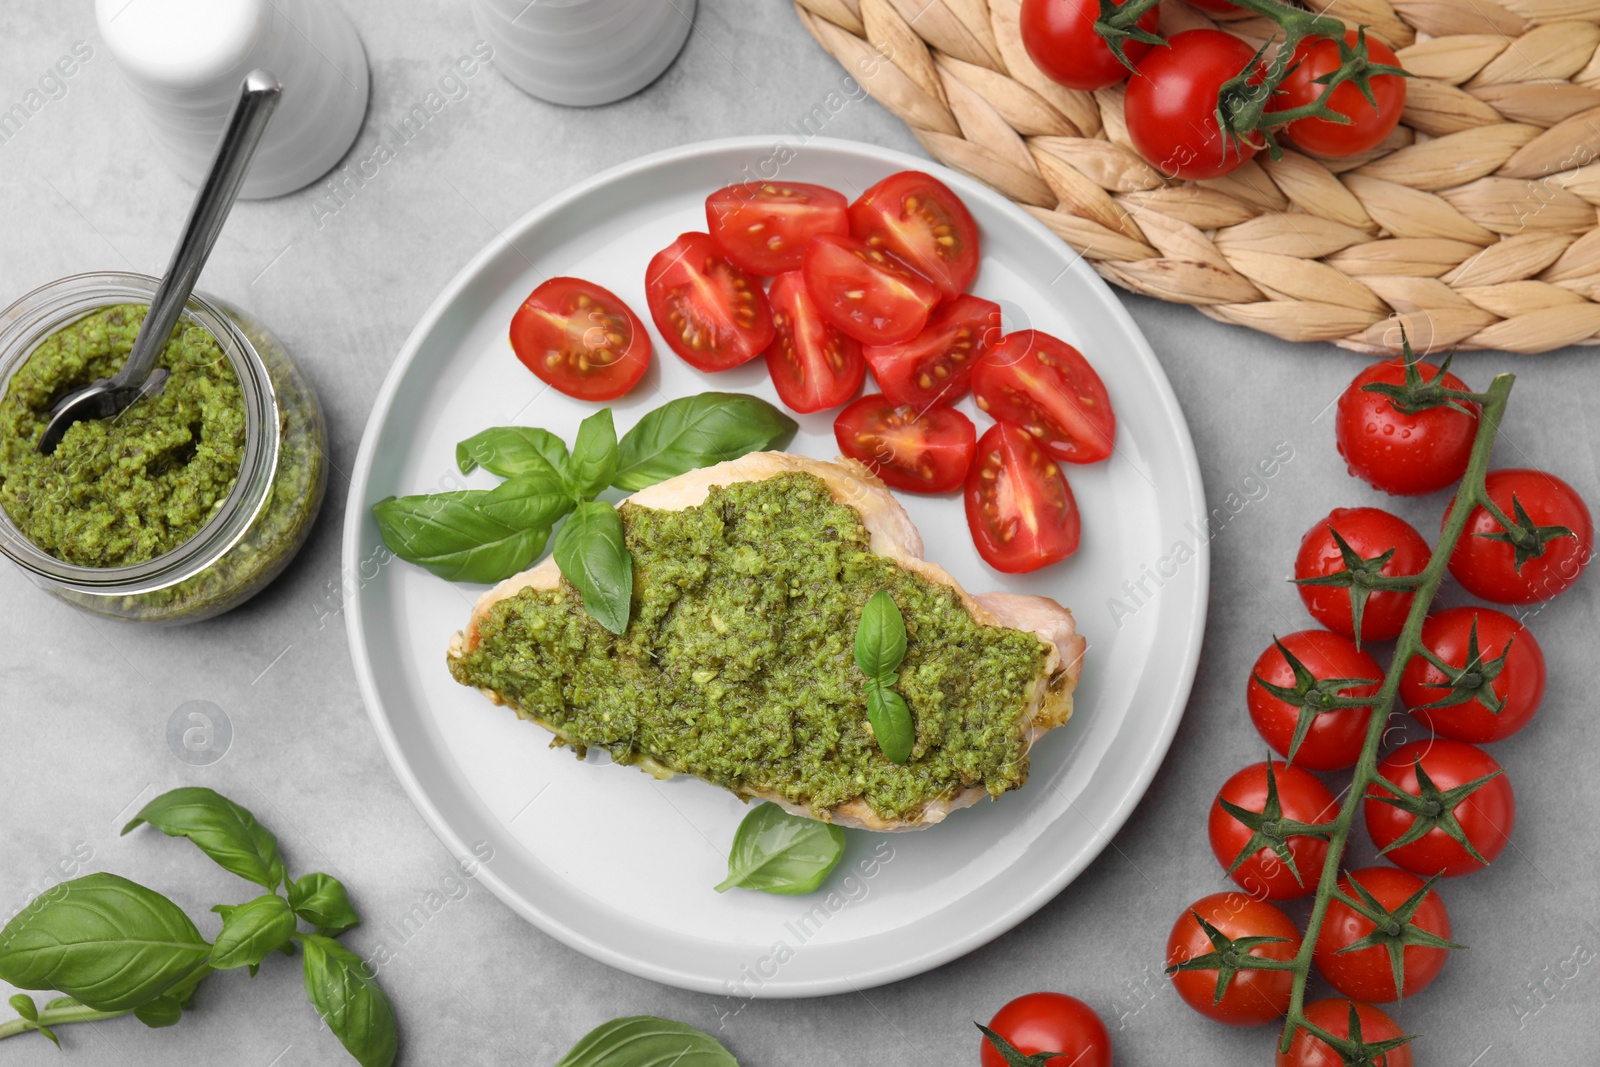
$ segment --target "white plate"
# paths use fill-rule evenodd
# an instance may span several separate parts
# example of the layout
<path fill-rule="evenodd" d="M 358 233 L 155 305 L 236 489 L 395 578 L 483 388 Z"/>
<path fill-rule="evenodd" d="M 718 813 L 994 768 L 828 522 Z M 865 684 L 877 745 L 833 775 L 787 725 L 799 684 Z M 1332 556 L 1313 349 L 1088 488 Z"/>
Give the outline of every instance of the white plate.
<path fill-rule="evenodd" d="M 408 339 L 377 400 L 356 463 L 344 536 L 349 638 L 364 698 L 387 755 L 415 804 L 445 844 L 463 859 L 487 842 L 494 855 L 479 877 L 510 907 L 555 937 L 603 962 L 658 981 L 707 992 L 789 997 L 840 993 L 900 979 L 937 966 L 990 940 L 1041 907 L 1099 854 L 1139 800 L 1169 745 L 1191 687 L 1203 629 L 1208 577 L 1204 499 L 1191 439 L 1166 377 L 1126 312 L 1087 264 L 1037 222 L 984 186 L 921 159 L 863 144 L 823 139 L 780 151 L 769 138 L 742 138 L 681 147 L 610 170 L 535 209 L 478 255 L 447 287 Z M 546 389 L 512 357 L 506 332 L 515 308 L 541 279 L 565 273 L 610 287 L 642 315 L 644 265 L 682 231 L 704 229 L 703 199 L 712 189 L 781 165 L 784 180 L 822 182 L 852 195 L 897 169 L 934 171 L 963 197 L 981 228 L 984 258 L 974 292 L 1001 301 L 1012 329 L 1031 324 L 1079 345 L 1101 372 L 1118 412 L 1117 452 L 1108 463 L 1067 470 L 1085 519 L 1082 548 L 1071 561 L 1028 577 L 1008 578 L 985 567 L 972 547 L 958 497 L 901 497 L 927 540 L 927 552 L 973 592 L 1000 588 L 1049 594 L 1074 609 L 1089 646 L 1073 720 L 1034 749 L 1031 781 L 1022 789 L 915 834 L 852 833 L 845 860 L 824 891 L 807 898 L 713 892 L 745 806 L 730 794 L 690 778 L 660 783 L 637 771 L 547 748 L 550 736 L 451 680 L 444 653 L 480 588 L 450 584 L 400 561 L 385 566 L 369 505 L 385 496 L 495 483 L 481 472 L 461 480 L 452 461 L 456 442 L 487 426 L 520 423 L 546 427 L 568 439 L 593 406 Z M 775 398 L 761 361 L 713 377 L 692 370 L 657 339 L 653 366 L 640 388 L 614 405 L 620 431 L 668 397 L 717 388 Z M 832 459 L 831 413 L 803 417 L 792 451 Z M 1182 542 L 1194 556 L 1179 565 L 1169 553 Z M 1148 595 L 1128 596 L 1123 581 L 1142 582 Z M 1111 597 L 1132 610 L 1113 619 Z"/>

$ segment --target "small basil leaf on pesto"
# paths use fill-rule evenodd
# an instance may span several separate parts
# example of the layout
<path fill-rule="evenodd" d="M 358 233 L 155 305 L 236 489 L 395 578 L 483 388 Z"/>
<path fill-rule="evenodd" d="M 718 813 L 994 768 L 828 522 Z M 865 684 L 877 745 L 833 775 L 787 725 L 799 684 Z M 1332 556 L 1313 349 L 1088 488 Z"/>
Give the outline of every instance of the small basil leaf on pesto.
<path fill-rule="evenodd" d="M 621 635 L 629 622 L 633 584 L 632 560 L 625 544 L 622 520 L 616 509 L 609 504 L 591 501 L 578 506 L 556 534 L 552 553 L 564 578 L 578 590 L 586 612 L 611 633 Z"/>
<path fill-rule="evenodd" d="M 212 968 L 223 970 L 258 965 L 270 954 L 288 943 L 296 928 L 296 915 L 286 900 L 275 894 L 266 894 L 233 908 L 223 919 L 223 926 L 212 946 L 210 961 Z"/>
<path fill-rule="evenodd" d="M 653 1064 L 662 1067 L 738 1067 L 737 1060 L 715 1038 L 687 1024 L 651 1016 L 622 1017 L 602 1024 L 580 1039 L 554 1067 L 646 1067 Z"/>
<path fill-rule="evenodd" d="M 818 888 L 838 863 L 844 851 L 845 835 L 841 827 L 788 813 L 777 804 L 765 801 L 749 812 L 738 827 L 729 853 L 727 878 L 715 887 L 719 893 L 732 888 L 746 888 L 779 895 L 797 895 L 811 892 Z"/>
<path fill-rule="evenodd" d="M 302 935 L 304 987 L 308 998 L 324 1022 L 362 1067 L 388 1067 L 395 1060 L 398 1040 L 395 1016 L 387 996 L 377 984 L 369 967 L 360 957 L 337 941 L 317 934 Z"/>
<path fill-rule="evenodd" d="M 464 490 L 438 494 L 386 498 L 373 505 L 373 513 L 385 542 L 396 555 L 450 581 L 493 583 L 525 569 L 541 555 L 550 532 L 547 526 L 524 529 L 502 523 L 483 512 L 482 507 L 492 491 Z"/>
<path fill-rule="evenodd" d="M 268 889 L 274 889 L 285 880 L 285 863 L 275 836 L 257 821 L 250 811 L 208 787 L 182 787 L 167 792 L 151 800 L 122 829 L 123 836 L 146 821 L 167 836 L 187 838 L 224 869 Z"/>
<path fill-rule="evenodd" d="M 905 656 L 907 635 L 902 613 L 887 590 L 878 590 L 868 600 L 862 610 L 855 641 L 855 657 L 858 668 L 870 679 L 881 680 L 898 669 Z"/>
<path fill-rule="evenodd" d="M 567 447 L 559 437 L 547 430 L 535 427 L 492 427 L 458 443 L 456 450 L 457 465 L 464 475 L 480 466 L 492 473 L 505 478 L 548 471 L 559 476 L 566 466 L 568 455 Z"/>
<path fill-rule="evenodd" d="M 568 477 L 574 492 L 582 500 L 590 500 L 610 485 L 618 464 L 618 443 L 611 408 L 605 408 L 585 418 L 579 427 L 568 466 Z"/>
<path fill-rule="evenodd" d="M 867 692 L 867 706 L 868 718 L 881 751 L 892 763 L 903 764 L 910 758 L 915 742 L 915 731 L 910 709 L 903 697 L 894 689 L 869 681 Z"/>
<path fill-rule="evenodd" d="M 635 491 L 690 471 L 784 444 L 798 428 L 794 420 L 764 400 L 741 394 L 709 392 L 671 401 L 649 412 L 618 443 L 618 466 L 610 483 L 621 490 Z"/>

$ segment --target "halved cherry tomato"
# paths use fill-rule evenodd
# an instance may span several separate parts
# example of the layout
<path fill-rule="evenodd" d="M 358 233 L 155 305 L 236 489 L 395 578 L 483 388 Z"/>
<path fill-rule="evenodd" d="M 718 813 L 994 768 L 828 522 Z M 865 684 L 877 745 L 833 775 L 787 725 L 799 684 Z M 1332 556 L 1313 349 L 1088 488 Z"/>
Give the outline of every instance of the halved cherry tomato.
<path fill-rule="evenodd" d="M 863 352 L 884 395 L 897 404 L 910 404 L 920 410 L 936 403 L 952 404 L 968 390 L 975 366 L 1001 334 L 1001 308 L 993 302 L 968 294 L 940 305 L 918 336 L 897 345 L 868 346 Z"/>
<path fill-rule="evenodd" d="M 991 427 L 978 442 L 977 453 L 966 480 L 965 505 L 968 523 L 977 551 L 988 564 L 1005 573 L 1022 573 L 1036 570 L 1072 555 L 1079 546 L 1081 519 L 1072 491 L 1058 465 L 1026 430 L 1001 422 Z"/>
<path fill-rule="evenodd" d="M 775 328 L 775 337 L 766 354 L 768 369 L 780 398 L 792 410 L 803 413 L 819 411 L 842 405 L 855 393 L 864 379 L 866 367 L 859 343 L 820 317 L 798 271 L 792 271 L 775 277 L 768 294 Z"/>
<path fill-rule="evenodd" d="M 1028 430 L 1052 456 L 1073 463 L 1091 463 L 1107 458 L 1112 452 L 1115 433 L 1115 416 L 1105 386 L 1093 368 L 1076 348 L 1042 331 L 1026 330 L 1008 334 L 984 357 L 973 373 L 972 386 L 980 408 L 1000 421 L 1009 422 Z"/>
<path fill-rule="evenodd" d="M 1247 686 L 1247 705 L 1252 722 L 1274 751 L 1287 758 L 1303 713 L 1314 715 L 1292 760 L 1296 766 L 1322 771 L 1350 768 L 1359 758 L 1372 713 L 1371 707 L 1327 707 L 1334 698 L 1376 696 L 1385 672 L 1379 663 L 1346 637 L 1327 630 L 1313 629 L 1290 633 L 1266 649 L 1257 660 Z M 1284 652 L 1285 649 L 1315 679 L 1303 688 Z M 1264 688 L 1262 683 L 1298 693 L 1292 702 Z M 1371 680 L 1372 684 L 1346 687 L 1325 684 L 1345 680 Z"/>
<path fill-rule="evenodd" d="M 570 277 L 555 277 L 537 286 L 513 315 L 509 340 L 517 357 L 535 375 L 564 394 L 586 400 L 611 400 L 626 394 L 648 369 L 652 345 L 643 323 L 619 297 L 596 284 Z"/>
<path fill-rule="evenodd" d="M 1594 527 L 1589 508 L 1573 486 L 1553 474 L 1533 469 L 1507 469 L 1490 471 L 1485 480 L 1485 493 L 1516 529 L 1509 530 L 1483 507 L 1475 507 L 1449 560 L 1449 572 L 1472 594 L 1495 603 L 1514 604 L 1532 603 L 1554 597 L 1574 584 L 1594 556 Z"/>
<path fill-rule="evenodd" d="M 944 297 L 953 297 L 963 292 L 976 276 L 979 264 L 978 234 L 976 224 L 961 199 L 937 178 L 918 171 L 903 171 L 889 176 L 867 190 L 849 208 L 851 235 L 875 248 L 892 254 L 932 281 Z"/>
<path fill-rule="evenodd" d="M 1489 608 L 1455 607 L 1430 614 L 1423 623 L 1421 637 L 1424 647 L 1435 657 L 1463 674 L 1453 680 L 1422 656 L 1415 657 L 1405 667 L 1399 689 L 1400 697 L 1415 718 L 1443 737 L 1478 744 L 1500 741 L 1521 729 L 1540 707 L 1546 686 L 1546 663 L 1540 646 L 1530 631 L 1509 615 Z"/>
<path fill-rule="evenodd" d="M 1274 760 L 1270 764 L 1274 788 L 1269 798 L 1267 762 L 1257 763 L 1244 768 L 1225 781 L 1213 802 L 1208 817 L 1208 835 L 1213 852 L 1225 872 L 1254 841 L 1257 846 L 1229 873 L 1234 882 L 1254 896 L 1277 901 L 1302 897 L 1314 891 L 1328 852 L 1328 841 L 1304 834 L 1287 834 L 1278 829 L 1279 819 L 1314 825 L 1332 821 L 1339 808 L 1332 793 L 1309 771 Z M 1223 801 L 1257 816 L 1266 816 L 1259 828 L 1252 828 L 1223 806 Z M 1277 849 L 1281 845 L 1295 864 L 1292 869 Z M 1272 800 L 1277 804 L 1276 812 L 1267 813 Z"/>
<path fill-rule="evenodd" d="M 1317 968 L 1333 988 L 1346 996 L 1374 1002 L 1388 1002 L 1415 995 L 1430 984 L 1443 970 L 1450 948 L 1411 943 L 1398 919 L 1393 928 L 1378 932 L 1377 924 L 1337 898 L 1329 904 L 1314 947 L 1313 958 Z M 1393 913 L 1424 888 L 1427 882 L 1416 874 L 1383 865 L 1346 873 L 1340 880 L 1339 890 L 1352 899 L 1367 903 L 1357 886 L 1376 901 L 1379 910 Z M 1452 927 L 1445 904 L 1435 889 L 1428 889 L 1417 904 L 1408 922 L 1423 931 L 1449 942 Z M 1389 946 L 1391 942 L 1401 946 L 1401 989 L 1397 992 Z M 1352 949 L 1355 944 L 1377 933 L 1376 943 Z"/>
<path fill-rule="evenodd" d="M 1230 941 L 1250 937 L 1280 938 L 1248 949 L 1251 956 L 1280 961 L 1291 960 L 1301 947 L 1301 932 L 1291 918 L 1274 905 L 1238 891 L 1215 893 L 1196 901 L 1178 917 L 1169 935 L 1166 957 L 1168 968 L 1218 951 L 1208 935 L 1195 919 L 1197 915 Z M 1256 1026 L 1275 1021 L 1288 1012 L 1294 976 L 1286 970 L 1240 968 L 1225 985 L 1220 1000 L 1216 996 L 1219 973 L 1217 967 L 1169 972 L 1179 996 L 1192 1008 L 1209 1019 L 1233 1026 Z"/>
<path fill-rule="evenodd" d="M 731 185 L 715 191 L 705 201 L 709 232 L 723 253 L 735 265 L 754 274 L 773 275 L 800 269 L 805 244 L 820 233 L 849 234 L 848 202 L 842 194 L 822 186 L 803 183 L 751 182 Z"/>
<path fill-rule="evenodd" d="M 1405 1032 L 1387 1013 L 1367 1003 L 1336 998 L 1325 998 L 1306 1004 L 1304 1011 L 1307 1021 L 1334 1037 L 1342 1040 L 1351 1037 L 1350 1014 L 1354 1007 L 1363 1044 L 1371 1045 L 1403 1036 Z M 1306 1029 L 1300 1028 L 1295 1031 L 1288 1051 L 1276 1053 L 1275 1067 L 1344 1067 L 1353 1060 Z M 1388 1051 L 1360 1057 L 1357 1061 L 1376 1067 L 1413 1067 L 1414 1060 L 1410 1044 L 1403 1044 Z"/>
<path fill-rule="evenodd" d="M 1372 841 L 1394 865 L 1426 877 L 1438 873 L 1450 878 L 1479 870 L 1496 859 L 1508 843 L 1515 824 L 1516 804 L 1511 783 L 1496 760 L 1477 746 L 1441 737 L 1404 744 L 1379 761 L 1377 773 L 1412 798 L 1421 798 L 1428 810 L 1417 814 L 1390 803 L 1395 795 L 1374 780 L 1363 801 L 1363 817 Z M 1426 829 L 1418 838 L 1396 847 L 1395 843 L 1411 831 L 1419 819 Z M 1481 780 L 1486 780 L 1464 796 L 1447 794 Z M 1452 835 L 1458 831 L 1481 860 Z M 1421 781 L 1424 775 L 1432 788 Z"/>
<path fill-rule="evenodd" d="M 767 299 L 760 282 L 727 260 L 707 233 L 685 233 L 650 260 L 646 273 L 646 294 L 652 318 L 670 347 L 698 370 L 715 372 L 737 366 L 762 353 L 772 341 L 774 329 Z"/>
<path fill-rule="evenodd" d="M 976 432 L 971 420 L 955 409 L 939 406 L 920 412 L 908 406 L 895 406 L 882 395 L 864 396 L 844 409 L 834 421 L 835 436 L 842 454 L 867 466 L 889 486 L 907 491 L 929 493 L 949 492 L 961 486 L 973 461 Z"/>
<path fill-rule="evenodd" d="M 802 273 L 807 286 L 823 317 L 841 330 L 865 344 L 878 345 L 909 341 L 921 331 L 940 296 L 937 286 L 893 256 L 854 238 L 823 234 L 810 241 L 803 256 Z"/>

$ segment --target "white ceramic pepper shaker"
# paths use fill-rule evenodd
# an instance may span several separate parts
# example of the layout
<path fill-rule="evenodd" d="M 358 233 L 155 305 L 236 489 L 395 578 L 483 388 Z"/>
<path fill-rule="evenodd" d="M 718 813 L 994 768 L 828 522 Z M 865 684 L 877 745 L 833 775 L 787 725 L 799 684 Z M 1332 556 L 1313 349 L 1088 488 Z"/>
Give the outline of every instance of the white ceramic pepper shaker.
<path fill-rule="evenodd" d="M 697 0 L 471 0 L 478 32 L 494 47 L 494 67 L 510 81 L 529 94 L 554 103 L 581 106 L 605 104 L 633 94 L 658 78 L 678 55 L 692 28 Z"/>
<path fill-rule="evenodd" d="M 258 68 L 272 71 L 284 86 L 282 102 L 262 141 L 240 195 L 247 198 L 277 197 L 312 183 L 336 164 L 358 136 L 368 103 L 369 75 L 364 48 L 350 20 L 329 0 L 95 0 L 98 30 L 145 118 L 160 151 L 184 179 L 197 184 L 208 166 L 244 74 Z"/>

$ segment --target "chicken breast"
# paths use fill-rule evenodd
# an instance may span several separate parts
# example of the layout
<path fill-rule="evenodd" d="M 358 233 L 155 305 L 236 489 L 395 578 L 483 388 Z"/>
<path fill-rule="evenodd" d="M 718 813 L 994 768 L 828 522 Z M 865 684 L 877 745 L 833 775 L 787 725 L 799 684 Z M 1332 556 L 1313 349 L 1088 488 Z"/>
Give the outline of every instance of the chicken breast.
<path fill-rule="evenodd" d="M 922 539 L 906 512 L 881 481 L 853 460 L 825 462 L 780 452 L 755 453 L 678 476 L 635 493 L 624 502 L 657 511 L 679 511 L 702 506 L 714 488 L 796 474 L 809 475 L 824 483 L 833 501 L 855 510 L 870 537 L 870 551 L 932 584 L 949 588 L 975 624 L 1034 634 L 1043 649 L 1036 672 L 1025 683 L 1018 706 L 1026 752 L 1044 733 L 1069 719 L 1085 646 L 1070 612 L 1049 598 L 1011 593 L 968 594 L 945 569 L 922 558 Z M 978 783 L 925 803 L 911 816 L 882 816 L 862 795 L 824 806 L 744 784 L 734 789 L 744 797 L 774 801 L 793 813 L 846 826 L 882 831 L 919 829 L 940 822 L 951 812 L 973 804 L 992 791 Z M 464 631 L 453 635 L 449 651 L 453 672 L 461 679 L 460 663 L 479 649 L 484 625 L 497 605 L 531 590 L 557 590 L 562 578 L 552 557 L 536 566 L 497 585 L 479 599 Z M 570 740 L 563 729 L 489 686 L 479 689 L 495 704 L 510 704 L 520 716 L 545 726 L 561 740 Z M 641 752 L 631 760 L 662 778 L 676 773 L 651 753 Z"/>

